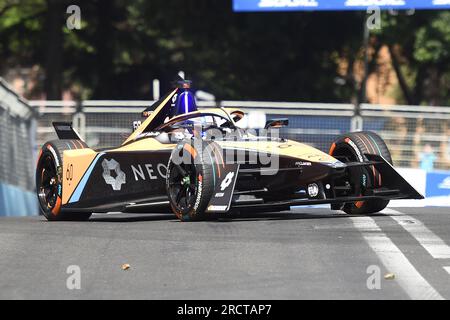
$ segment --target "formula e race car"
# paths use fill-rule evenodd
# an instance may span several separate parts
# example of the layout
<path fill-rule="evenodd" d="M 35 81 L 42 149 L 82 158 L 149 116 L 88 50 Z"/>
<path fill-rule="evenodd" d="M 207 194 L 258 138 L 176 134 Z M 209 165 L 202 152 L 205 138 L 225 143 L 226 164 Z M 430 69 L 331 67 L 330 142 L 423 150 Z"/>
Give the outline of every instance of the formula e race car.
<path fill-rule="evenodd" d="M 143 112 L 144 119 L 120 146 L 99 150 L 91 149 L 80 138 L 70 123 L 53 123 L 59 139 L 44 144 L 39 154 L 36 175 L 37 194 L 42 213 L 49 220 L 87 220 L 92 213 L 123 212 L 138 212 L 159 213 L 172 211 L 182 221 L 200 220 L 233 212 L 273 212 L 289 210 L 291 206 L 322 204 L 330 204 L 332 210 L 341 210 L 351 214 L 370 214 L 383 210 L 392 199 L 420 199 L 424 198 L 393 168 L 389 151 L 382 139 L 374 132 L 354 132 L 337 137 L 330 147 L 329 154 L 304 144 L 278 137 L 278 128 L 289 124 L 287 119 L 268 120 L 265 129 L 249 132 L 239 127 L 239 122 L 244 116 L 242 110 L 219 108 L 197 110 L 195 98 L 191 90 L 189 81 L 180 81 L 175 89 Z"/>

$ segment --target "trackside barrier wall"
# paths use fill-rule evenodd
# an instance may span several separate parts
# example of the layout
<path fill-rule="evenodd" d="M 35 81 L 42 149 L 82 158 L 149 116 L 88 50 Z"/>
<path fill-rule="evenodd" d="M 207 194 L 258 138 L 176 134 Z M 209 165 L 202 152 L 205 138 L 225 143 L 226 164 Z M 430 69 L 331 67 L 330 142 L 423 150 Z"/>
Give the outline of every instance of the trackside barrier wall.
<path fill-rule="evenodd" d="M 36 127 L 33 112 L 28 103 L 14 92 L 2 78 L 0 78 L 0 216 L 15 216 L 38 215 L 38 206 L 35 193 L 34 170 L 34 148 L 36 137 L 35 133 Z"/>
<path fill-rule="evenodd" d="M 408 207 L 431 206 L 450 206 L 450 171 L 437 170 L 428 172 L 422 169 L 406 168 L 399 168 L 398 171 L 416 190 L 425 196 L 425 200 L 396 200 L 390 202 L 390 207 Z"/>

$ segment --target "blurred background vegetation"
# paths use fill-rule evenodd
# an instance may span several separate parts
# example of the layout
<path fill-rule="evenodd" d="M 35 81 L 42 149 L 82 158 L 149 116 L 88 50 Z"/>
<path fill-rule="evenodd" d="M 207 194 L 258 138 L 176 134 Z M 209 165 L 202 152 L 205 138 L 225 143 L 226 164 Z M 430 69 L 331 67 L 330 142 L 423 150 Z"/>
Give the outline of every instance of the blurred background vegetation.
<path fill-rule="evenodd" d="M 211 92 L 219 99 L 240 99 L 323 102 L 354 102 L 361 93 L 363 62 L 362 38 L 365 12 L 232 13 L 231 0 L 138 0 L 132 1 L 114 0 L 69 1 L 65 0 L 0 0 L 0 75 L 12 81 L 21 81 L 22 93 L 29 99 L 61 99 L 65 97 L 80 99 L 152 99 L 151 84 L 154 78 L 161 79 L 163 92 L 179 70 L 183 70 L 198 88 Z M 411 15 L 382 13 L 381 29 L 370 33 L 368 99 L 374 103 L 384 102 L 431 105 L 450 105 L 450 11 L 418 11 Z M 81 9 L 81 30 L 68 30 L 66 26 L 66 7 L 76 3 Z"/>

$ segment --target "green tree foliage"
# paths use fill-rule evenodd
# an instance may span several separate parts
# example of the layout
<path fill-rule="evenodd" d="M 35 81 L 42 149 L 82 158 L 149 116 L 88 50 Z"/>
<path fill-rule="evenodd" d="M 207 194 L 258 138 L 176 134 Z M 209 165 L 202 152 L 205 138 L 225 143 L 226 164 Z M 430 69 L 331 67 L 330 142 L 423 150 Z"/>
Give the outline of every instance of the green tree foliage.
<path fill-rule="evenodd" d="M 80 1 L 52 0 L 0 0 L 0 73 L 19 66 L 41 65 L 45 72 L 45 89 L 48 97 L 58 98 L 63 87 L 78 91 L 82 98 L 103 99 L 151 99 L 151 83 L 153 78 L 160 78 L 164 90 L 168 90 L 171 81 L 179 70 L 184 70 L 198 88 L 214 93 L 218 99 L 295 100 L 329 102 L 348 102 L 358 95 L 359 84 L 353 74 L 353 63 L 361 59 L 362 29 L 364 14 L 359 12 L 232 13 L 230 0 L 151 0 L 102 0 Z M 399 56 L 400 69 L 413 76 L 405 76 L 406 90 L 410 90 L 411 102 L 427 103 L 432 95 L 442 102 L 448 101 L 448 57 L 449 33 L 448 12 L 424 12 L 411 17 L 384 16 L 382 31 L 377 35 L 378 42 L 400 47 Z M 66 8 L 70 3 L 81 7 L 82 30 L 67 30 L 65 22 Z M 347 74 L 343 77 L 337 70 L 342 61 L 348 61 Z M 435 79 L 439 79 L 439 94 L 427 91 Z M 433 76 L 430 67 L 435 67 L 438 73 Z M 373 59 L 370 70 L 375 68 Z"/>
<path fill-rule="evenodd" d="M 46 7 L 45 0 L 0 0 L 0 72 L 5 73 L 7 68 L 25 65 L 29 62 L 40 60 L 40 41 L 42 40 L 43 24 Z"/>
<path fill-rule="evenodd" d="M 383 13 L 382 29 L 376 33 L 377 40 L 383 44 L 387 44 L 391 50 L 391 54 L 405 102 L 411 104 L 450 105 L 450 11 L 416 11 L 412 16 L 402 15 L 394 16 L 387 12 Z"/>

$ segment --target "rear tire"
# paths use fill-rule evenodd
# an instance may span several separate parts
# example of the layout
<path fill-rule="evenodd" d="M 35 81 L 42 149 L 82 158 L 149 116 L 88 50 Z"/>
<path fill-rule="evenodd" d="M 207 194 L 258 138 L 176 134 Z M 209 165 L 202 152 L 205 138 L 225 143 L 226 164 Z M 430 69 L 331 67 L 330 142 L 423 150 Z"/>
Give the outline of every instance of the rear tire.
<path fill-rule="evenodd" d="M 36 172 L 36 190 L 41 213 L 50 221 L 82 221 L 90 219 L 91 213 L 79 213 L 65 212 L 61 209 L 62 205 L 62 180 L 63 154 L 65 150 L 82 149 L 88 147 L 85 143 L 79 140 L 53 140 L 44 144 L 39 155 Z"/>
<path fill-rule="evenodd" d="M 206 214 L 207 206 L 211 198 L 215 188 L 214 183 L 215 180 L 213 166 L 214 153 L 219 147 L 216 143 L 212 142 L 203 141 L 199 139 L 181 141 L 173 151 L 169 161 L 166 182 L 166 188 L 172 210 L 181 221 L 196 221 L 209 219 L 215 216 Z"/>
<path fill-rule="evenodd" d="M 391 155 L 383 139 L 374 132 L 356 132 L 354 133 L 348 133 L 341 136 L 334 141 L 330 149 L 330 155 L 335 156 L 342 156 L 347 157 L 348 161 L 357 161 L 361 162 L 369 160 L 363 154 L 373 154 L 380 155 L 392 165 L 392 160 Z M 343 211 L 349 214 L 370 214 L 378 212 L 384 209 L 388 204 L 390 200 L 375 199 L 377 200 L 364 201 L 360 201 L 352 203 L 346 203 L 343 207 Z M 372 166 L 367 171 L 368 183 L 375 187 L 382 187 L 382 175 L 376 170 L 374 166 Z"/>

